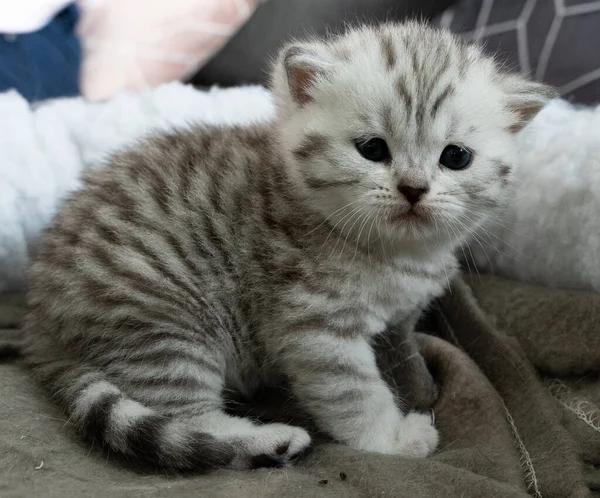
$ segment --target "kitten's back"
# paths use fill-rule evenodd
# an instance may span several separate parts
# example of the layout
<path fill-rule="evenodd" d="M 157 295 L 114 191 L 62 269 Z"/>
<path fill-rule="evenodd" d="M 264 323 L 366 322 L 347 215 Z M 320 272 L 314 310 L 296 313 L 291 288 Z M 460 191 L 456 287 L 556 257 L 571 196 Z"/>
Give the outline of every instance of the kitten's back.
<path fill-rule="evenodd" d="M 82 435 L 116 452 L 164 467 L 201 470 L 226 466 L 245 468 L 265 464 L 283 464 L 305 447 L 311 439 L 301 428 L 271 427 L 274 437 L 263 437 L 255 444 L 241 443 L 259 429 L 245 419 L 231 418 L 226 438 L 216 427 L 227 423 L 228 416 L 220 411 L 227 356 L 240 354 L 242 345 L 231 337 L 231 329 L 244 319 L 239 308 L 235 253 L 242 233 L 264 206 L 259 202 L 261 188 L 267 190 L 265 171 L 274 159 L 268 128 L 243 129 L 196 129 L 154 138 L 116 156 L 106 168 L 88 173 L 82 190 L 72 195 L 42 238 L 31 263 L 29 274 L 28 314 L 23 327 L 26 359 L 39 381 L 62 406 Z"/>

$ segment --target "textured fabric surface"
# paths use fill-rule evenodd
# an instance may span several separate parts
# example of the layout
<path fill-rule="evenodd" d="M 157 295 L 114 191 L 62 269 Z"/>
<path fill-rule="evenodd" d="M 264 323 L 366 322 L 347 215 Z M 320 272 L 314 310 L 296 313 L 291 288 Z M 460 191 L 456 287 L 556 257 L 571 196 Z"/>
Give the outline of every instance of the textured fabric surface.
<path fill-rule="evenodd" d="M 429 330 L 440 336 L 420 335 L 421 349 L 440 388 L 440 396 L 433 409 L 442 438 L 439 451 L 426 461 L 357 452 L 319 436 L 313 452 L 292 469 L 245 472 L 220 471 L 207 475 L 169 475 L 148 469 L 135 469 L 79 442 L 71 433 L 68 420 L 45 399 L 18 364 L 0 365 L 0 488 L 3 496 L 62 496 L 121 497 L 144 496 L 219 497 L 276 496 L 361 497 L 514 497 L 575 498 L 591 496 L 592 489 L 600 489 L 600 437 L 597 416 L 600 399 L 600 383 L 597 379 L 599 349 L 592 340 L 600 335 L 600 323 L 593 314 L 600 304 L 600 295 L 554 291 L 490 277 L 468 280 L 468 285 L 458 279 L 431 317 Z M 0 298 L 0 325 L 4 337 L 17 336 L 22 296 L 15 294 Z M 286 418 L 291 408 L 276 394 L 263 398 L 256 411 Z M 552 311 L 567 300 L 572 306 L 571 320 L 557 320 Z M 581 356 L 582 344 L 589 346 L 587 367 L 573 369 Z M 556 350 L 549 343 L 562 343 L 561 359 L 552 360 Z M 542 365 L 544 373 L 534 370 Z M 296 416 L 296 424 L 304 420 Z"/>
<path fill-rule="evenodd" d="M 51 21 L 57 13 L 64 9 L 67 5 L 71 3 L 71 0 L 21 0 L 18 2 L 0 2 L 0 33 L 25 33 L 39 30 Z"/>
<path fill-rule="evenodd" d="M 81 63 L 81 46 L 75 30 L 79 15 L 76 5 L 70 5 L 58 13 L 47 25 L 36 31 L 24 34 L 0 34 L 0 92 L 15 90 L 27 100 L 35 102 L 58 97 L 74 96 L 79 94 L 79 74 Z"/>
<path fill-rule="evenodd" d="M 555 99 L 538 114 L 519 136 L 519 161 L 513 169 L 512 175 L 515 189 L 512 199 L 497 216 L 489 218 L 481 229 L 476 232 L 467 255 L 475 257 L 476 265 L 471 265 L 471 271 L 485 271 L 517 280 L 558 288 L 600 291 L 600 195 L 600 106 L 590 107 L 575 106 L 562 99 Z"/>
<path fill-rule="evenodd" d="M 600 33 L 598 29 L 600 21 L 600 2 L 593 0 L 462 0 L 446 12 L 437 20 L 444 26 L 461 33 L 467 38 L 484 42 L 490 51 L 499 53 L 510 65 L 558 88 L 562 96 L 571 101 L 590 104 L 600 102 L 600 52 L 597 47 L 600 43 Z"/>

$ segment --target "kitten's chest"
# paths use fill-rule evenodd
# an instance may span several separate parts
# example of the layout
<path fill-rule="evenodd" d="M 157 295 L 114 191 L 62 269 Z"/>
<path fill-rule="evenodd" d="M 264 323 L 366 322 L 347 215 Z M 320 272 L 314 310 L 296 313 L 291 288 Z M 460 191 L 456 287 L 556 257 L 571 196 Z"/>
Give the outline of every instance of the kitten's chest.
<path fill-rule="evenodd" d="M 384 332 L 390 324 L 399 324 L 414 317 L 415 313 L 419 313 L 434 299 L 443 293 L 447 280 L 443 270 L 428 268 L 417 268 L 399 264 L 386 267 L 378 268 L 370 273 L 363 275 L 354 288 L 348 289 L 349 298 L 355 300 L 358 306 L 363 312 L 363 326 L 364 333 L 371 336 Z"/>

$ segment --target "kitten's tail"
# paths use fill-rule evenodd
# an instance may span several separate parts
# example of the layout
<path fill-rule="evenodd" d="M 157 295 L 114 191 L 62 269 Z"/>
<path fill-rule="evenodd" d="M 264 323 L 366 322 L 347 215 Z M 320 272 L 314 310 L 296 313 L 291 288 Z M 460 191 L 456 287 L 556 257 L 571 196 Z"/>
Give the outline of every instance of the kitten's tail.
<path fill-rule="evenodd" d="M 22 346 L 21 342 L 17 341 L 5 340 L 0 340 L 0 362 L 4 363 L 13 360 L 21 358 L 23 355 Z"/>
<path fill-rule="evenodd" d="M 65 410 L 72 424 L 89 441 L 100 442 L 103 447 L 127 457 L 165 468 L 201 471 L 225 467 L 231 463 L 236 454 L 233 446 L 174 418 L 161 415 L 154 410 L 128 397 L 99 370 L 68 359 L 62 359 L 31 365 L 36 376 Z"/>

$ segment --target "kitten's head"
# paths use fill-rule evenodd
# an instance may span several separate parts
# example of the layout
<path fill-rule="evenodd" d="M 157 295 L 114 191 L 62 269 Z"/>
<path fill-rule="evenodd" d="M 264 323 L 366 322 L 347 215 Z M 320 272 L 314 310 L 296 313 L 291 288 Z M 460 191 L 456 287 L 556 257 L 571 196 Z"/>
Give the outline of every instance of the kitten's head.
<path fill-rule="evenodd" d="M 399 245 L 432 240 L 457 244 L 496 208 L 506 203 L 510 185 L 509 177 L 516 160 L 516 134 L 555 94 L 546 86 L 506 72 L 478 47 L 466 44 L 451 34 L 416 23 L 359 28 L 331 40 L 293 43 L 283 49 L 273 71 L 273 88 L 278 109 L 277 129 L 297 187 L 317 210 L 345 233 L 352 233 L 368 244 L 380 237 L 391 238 Z"/>

